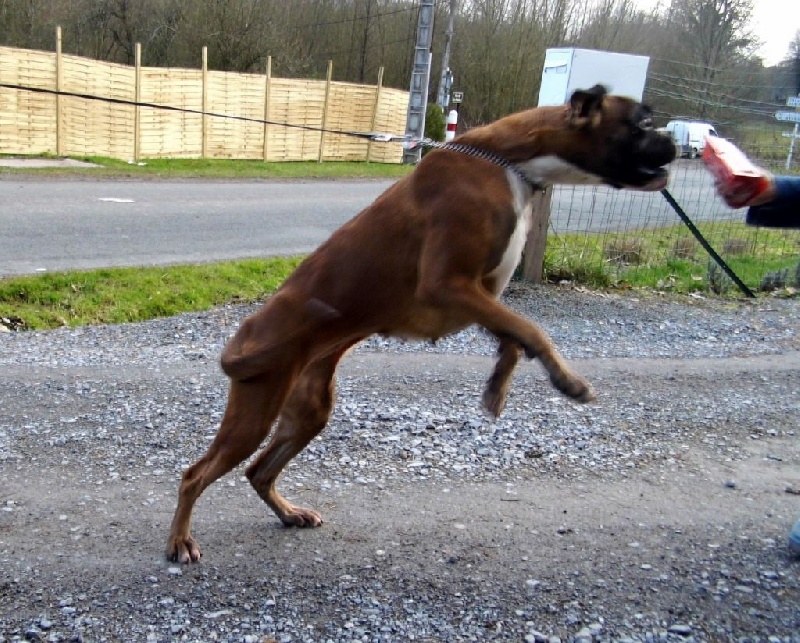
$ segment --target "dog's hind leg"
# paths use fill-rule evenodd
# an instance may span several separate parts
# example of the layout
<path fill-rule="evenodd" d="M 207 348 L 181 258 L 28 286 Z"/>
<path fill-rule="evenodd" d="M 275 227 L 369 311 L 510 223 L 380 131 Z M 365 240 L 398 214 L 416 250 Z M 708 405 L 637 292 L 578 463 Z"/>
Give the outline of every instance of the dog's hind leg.
<path fill-rule="evenodd" d="M 202 553 L 190 533 L 191 514 L 196 501 L 208 486 L 235 467 L 255 452 L 268 433 L 297 377 L 297 372 L 302 365 L 296 365 L 295 370 L 283 364 L 258 377 L 244 382 L 232 381 L 226 410 L 218 432 L 205 454 L 194 464 L 185 471 L 179 491 L 177 508 L 173 519 L 167 547 L 167 558 L 173 561 L 185 563 L 199 560 Z"/>
<path fill-rule="evenodd" d="M 486 384 L 482 399 L 483 404 L 487 411 L 496 417 L 500 415 L 505 406 L 507 393 L 509 388 L 511 375 L 522 354 L 523 349 L 516 341 L 506 338 L 500 338 L 500 343 L 498 349 L 498 358 L 492 374 Z"/>
<path fill-rule="evenodd" d="M 286 526 L 317 527 L 324 521 L 318 512 L 291 504 L 276 489 L 276 481 L 283 468 L 326 426 L 334 401 L 334 374 L 339 361 L 345 352 L 345 348 L 309 364 L 299 377 L 281 412 L 275 432 L 266 448 L 247 469 L 246 474 L 259 495 L 275 513 Z"/>

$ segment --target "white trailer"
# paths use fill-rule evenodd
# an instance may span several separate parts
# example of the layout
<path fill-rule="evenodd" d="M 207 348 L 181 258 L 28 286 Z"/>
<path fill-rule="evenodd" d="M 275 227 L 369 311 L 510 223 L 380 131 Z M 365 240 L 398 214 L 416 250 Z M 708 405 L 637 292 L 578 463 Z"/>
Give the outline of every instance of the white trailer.
<path fill-rule="evenodd" d="M 650 57 L 604 51 L 574 48 L 551 48 L 546 51 L 539 96 L 539 106 L 564 104 L 576 89 L 588 89 L 597 84 L 605 85 L 609 92 L 630 97 L 638 101 L 642 100 Z"/>

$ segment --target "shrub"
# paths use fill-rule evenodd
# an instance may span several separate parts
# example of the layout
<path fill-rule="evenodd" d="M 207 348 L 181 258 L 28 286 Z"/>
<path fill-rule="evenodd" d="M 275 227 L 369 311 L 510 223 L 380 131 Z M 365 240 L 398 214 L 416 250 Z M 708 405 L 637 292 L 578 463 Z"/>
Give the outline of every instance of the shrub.
<path fill-rule="evenodd" d="M 693 260 L 695 257 L 698 245 L 694 240 L 688 237 L 681 237 L 683 238 L 676 239 L 673 245 L 670 253 L 672 258 Z"/>
<path fill-rule="evenodd" d="M 641 239 L 629 238 L 613 239 L 606 244 L 603 250 L 605 260 L 618 265 L 638 265 L 644 262 L 644 244 Z"/>
<path fill-rule="evenodd" d="M 429 103 L 426 109 L 425 131 L 424 133 L 425 137 L 435 141 L 444 141 L 446 129 L 446 120 L 443 111 L 439 105 L 435 104 Z"/>

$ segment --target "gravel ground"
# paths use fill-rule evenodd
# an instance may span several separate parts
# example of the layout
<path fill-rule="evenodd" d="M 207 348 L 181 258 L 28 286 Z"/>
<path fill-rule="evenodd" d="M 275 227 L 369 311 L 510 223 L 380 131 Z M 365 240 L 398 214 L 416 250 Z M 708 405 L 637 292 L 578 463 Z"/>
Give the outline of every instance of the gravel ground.
<path fill-rule="evenodd" d="M 163 552 L 181 471 L 204 451 L 217 426 L 225 404 L 226 384 L 216 364 L 221 347 L 250 308 L 241 306 L 129 325 L 0 334 L 0 641 L 671 641 L 800 641 L 800 562 L 786 546 L 789 529 L 800 516 L 800 445 L 797 426 L 800 373 L 800 316 L 797 301 L 765 297 L 754 303 L 599 294 L 572 289 L 512 285 L 506 303 L 541 323 L 565 355 L 596 387 L 599 402 L 581 407 L 556 394 L 535 362 L 519 366 L 504 415 L 496 422 L 480 412 L 479 398 L 495 346 L 489 337 L 473 328 L 434 345 L 370 339 L 344 360 L 338 378 L 338 404 L 328 429 L 287 468 L 281 486 L 288 497 L 322 510 L 327 522 L 320 530 L 285 530 L 252 492 L 240 468 L 208 489 L 196 509 L 194 532 L 205 552 L 201 563 L 182 567 L 165 562 Z"/>

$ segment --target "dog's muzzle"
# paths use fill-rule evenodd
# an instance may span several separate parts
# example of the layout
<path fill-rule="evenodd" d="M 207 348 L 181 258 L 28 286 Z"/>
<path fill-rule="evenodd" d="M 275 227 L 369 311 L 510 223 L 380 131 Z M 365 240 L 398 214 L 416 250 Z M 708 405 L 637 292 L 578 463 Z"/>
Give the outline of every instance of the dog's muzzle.
<path fill-rule="evenodd" d="M 630 151 L 630 166 L 623 160 L 619 181 L 613 180 L 608 183 L 615 187 L 635 189 L 645 191 L 656 191 L 664 189 L 667 185 L 669 174 L 667 166 L 675 159 L 675 146 L 669 138 L 657 133 L 653 133 L 641 141 Z"/>

